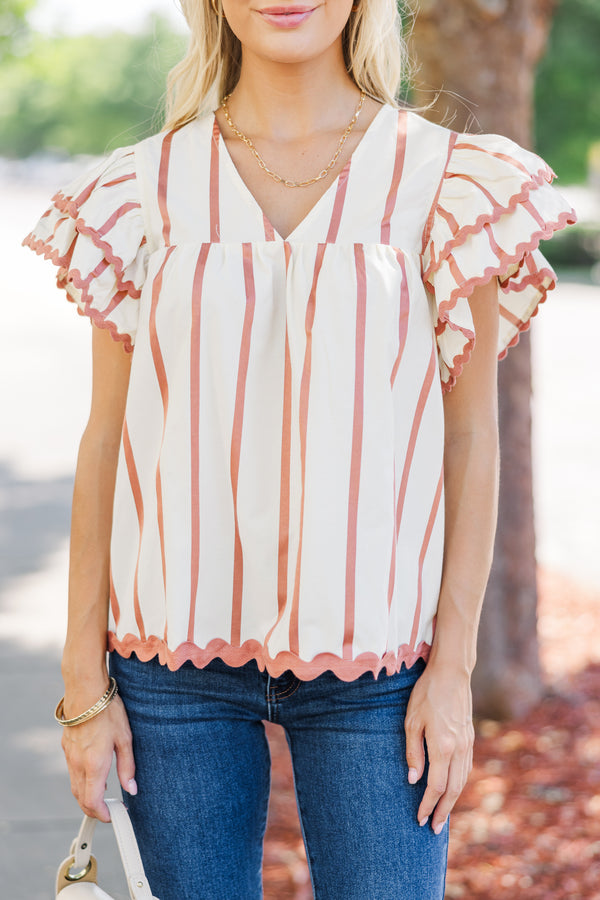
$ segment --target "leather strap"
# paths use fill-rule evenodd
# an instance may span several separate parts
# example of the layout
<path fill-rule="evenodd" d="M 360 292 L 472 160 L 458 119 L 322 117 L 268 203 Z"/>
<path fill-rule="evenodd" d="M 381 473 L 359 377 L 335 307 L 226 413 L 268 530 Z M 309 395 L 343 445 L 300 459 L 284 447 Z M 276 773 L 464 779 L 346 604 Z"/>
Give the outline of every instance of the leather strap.
<path fill-rule="evenodd" d="M 73 868 L 78 869 L 82 869 L 86 868 L 90 860 L 92 847 L 92 841 L 97 819 L 85 816 L 83 820 L 77 836 L 71 847 L 71 852 L 74 857 L 74 863 Z"/>
<path fill-rule="evenodd" d="M 126 809 L 122 801 L 117 799 L 106 799 L 124 870 L 126 875 L 130 900 L 157 900 L 152 894 L 146 877 L 134 832 Z M 90 871 L 78 883 L 91 881 L 96 884 L 96 863 L 92 855 L 92 842 L 97 820 L 85 815 L 78 834 L 71 846 L 71 856 L 61 864 L 57 877 L 57 896 L 60 891 L 69 889 L 64 875 L 71 870 L 85 870 L 92 860 Z"/>
<path fill-rule="evenodd" d="M 106 803 L 111 815 L 111 821 L 117 841 L 123 865 L 127 878 L 131 900 L 154 900 L 145 874 L 137 843 L 127 811 L 122 801 L 115 799 L 106 799 Z"/>

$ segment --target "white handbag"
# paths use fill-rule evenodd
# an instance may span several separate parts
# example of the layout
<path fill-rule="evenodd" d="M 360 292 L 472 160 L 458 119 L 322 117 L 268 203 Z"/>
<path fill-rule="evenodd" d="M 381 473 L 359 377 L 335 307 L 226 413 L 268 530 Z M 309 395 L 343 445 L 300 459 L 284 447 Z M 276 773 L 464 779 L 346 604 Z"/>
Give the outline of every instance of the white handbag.
<path fill-rule="evenodd" d="M 56 885 L 56 897 L 60 900 L 113 900 L 108 894 L 97 885 L 97 862 L 92 853 L 92 840 L 97 820 L 89 817 L 85 816 L 78 834 L 71 846 L 71 853 L 61 864 L 57 872 Z M 157 900 L 152 894 L 146 877 L 133 830 L 127 811 L 121 800 L 107 799 L 112 824 L 126 876 L 130 900 Z"/>

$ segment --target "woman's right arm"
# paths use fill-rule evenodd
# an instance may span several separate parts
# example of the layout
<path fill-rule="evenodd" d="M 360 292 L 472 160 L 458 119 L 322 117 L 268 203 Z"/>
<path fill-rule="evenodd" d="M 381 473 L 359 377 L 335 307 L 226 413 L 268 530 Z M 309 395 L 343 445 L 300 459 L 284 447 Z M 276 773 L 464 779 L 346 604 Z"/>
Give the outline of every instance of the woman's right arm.
<path fill-rule="evenodd" d="M 74 717 L 90 707 L 104 694 L 109 681 L 106 661 L 109 593 L 109 560 L 112 514 L 116 471 L 132 356 L 105 330 L 92 327 L 93 379 L 91 413 L 80 444 L 73 494 L 70 549 L 68 627 L 62 662 L 62 671 L 65 688 L 64 713 L 66 718 Z M 95 718 L 76 726 L 63 728 L 62 746 L 67 760 L 72 790 L 83 812 L 107 822 L 110 818 L 103 796 L 114 751 L 117 757 L 117 770 L 121 787 L 133 794 L 137 790 L 134 779 L 135 770 L 129 725 L 122 701 L 117 695 L 110 705 Z"/>

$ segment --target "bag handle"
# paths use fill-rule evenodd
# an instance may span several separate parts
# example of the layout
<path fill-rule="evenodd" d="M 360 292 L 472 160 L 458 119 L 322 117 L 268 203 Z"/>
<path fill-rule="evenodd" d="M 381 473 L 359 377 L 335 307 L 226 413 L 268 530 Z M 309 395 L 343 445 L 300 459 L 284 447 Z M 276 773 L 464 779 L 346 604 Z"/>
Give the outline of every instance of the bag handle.
<path fill-rule="evenodd" d="M 154 900 L 145 873 L 134 832 L 126 809 L 122 801 L 117 799 L 106 799 L 106 803 L 110 812 L 112 824 L 124 869 L 126 873 L 131 900 Z"/>
<path fill-rule="evenodd" d="M 131 900 L 157 900 L 152 895 L 145 873 L 134 832 L 126 809 L 122 801 L 117 799 L 105 799 L 109 809 L 112 825 L 126 877 Z M 92 855 L 92 842 L 97 820 L 85 815 L 77 836 L 71 847 L 71 861 L 66 870 L 88 871 L 80 880 L 95 880 L 96 872 L 95 861 Z"/>

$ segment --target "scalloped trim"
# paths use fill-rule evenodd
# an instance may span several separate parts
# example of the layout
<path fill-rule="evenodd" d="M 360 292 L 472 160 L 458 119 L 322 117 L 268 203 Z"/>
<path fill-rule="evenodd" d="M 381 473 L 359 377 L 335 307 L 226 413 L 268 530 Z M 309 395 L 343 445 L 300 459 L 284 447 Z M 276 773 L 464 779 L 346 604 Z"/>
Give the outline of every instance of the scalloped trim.
<path fill-rule="evenodd" d="M 526 288 L 533 288 L 538 291 L 539 297 L 527 319 L 519 324 L 516 334 L 498 354 L 498 360 L 504 359 L 509 349 L 517 344 L 521 333 L 530 327 L 530 320 L 537 314 L 539 305 L 545 301 L 549 290 L 556 286 L 556 273 L 548 266 L 527 275 L 523 281 L 527 283 L 520 287 L 520 281 L 513 282 L 514 277 L 521 268 L 526 257 L 537 249 L 541 240 L 549 238 L 556 231 L 572 223 L 571 216 L 574 210 L 562 212 L 556 221 L 546 224 L 544 228 L 534 232 L 530 239 L 518 244 L 513 254 L 503 253 L 496 264 L 487 267 L 481 275 L 473 276 L 455 288 L 448 299 L 441 302 L 438 307 L 438 318 L 435 328 L 438 345 L 446 327 L 462 333 L 466 340 L 464 351 L 458 356 L 454 356 L 452 366 L 443 359 L 450 376 L 441 382 L 443 393 L 450 392 L 469 360 L 475 343 L 475 335 L 472 330 L 451 321 L 450 314 L 460 299 L 467 299 L 477 287 L 487 284 L 493 277 L 498 277 L 514 264 L 519 264 L 519 269 L 502 284 L 501 289 L 505 294 L 522 291 Z M 550 280 L 550 284 L 545 284 L 546 279 Z"/>
<path fill-rule="evenodd" d="M 522 263 L 518 270 L 505 282 L 501 283 L 501 289 L 505 295 L 512 293 L 520 293 L 531 287 L 538 288 L 540 280 L 550 279 L 556 283 L 556 274 L 553 269 L 549 267 L 540 269 L 523 277 L 517 281 L 514 281 L 516 275 L 521 271 Z M 553 287 L 546 289 L 548 290 L 553 289 Z M 502 286 L 507 284 L 507 287 Z"/>
<path fill-rule="evenodd" d="M 518 193 L 513 194 L 505 206 L 497 203 L 492 211 L 481 213 L 472 224 L 467 224 L 461 227 L 445 244 L 437 257 L 432 253 L 432 258 L 423 275 L 423 280 L 429 280 L 431 274 L 438 270 L 443 262 L 455 248 L 464 244 L 469 236 L 480 233 L 486 225 L 492 225 L 498 222 L 501 217 L 514 212 L 518 206 L 530 200 L 532 192 L 548 184 L 542 169 L 532 176 L 530 180 L 524 183 Z M 575 211 L 572 207 L 569 213 L 564 213 L 560 215 L 572 216 L 572 220 L 567 220 L 558 227 L 563 227 L 567 224 L 574 224 L 577 219 Z M 460 177 L 458 172 L 445 177 Z"/>
<path fill-rule="evenodd" d="M 79 233 L 89 238 L 97 249 L 101 250 L 105 259 L 114 267 L 118 291 L 124 291 L 134 299 L 139 299 L 141 292 L 132 280 L 125 280 L 125 262 L 114 251 L 112 246 L 102 238 L 99 230 L 90 226 L 80 214 L 82 209 L 99 180 L 100 175 L 76 198 L 65 195 L 60 189 L 51 199 L 51 205 L 41 218 L 45 218 L 55 210 L 72 220 L 74 229 Z M 34 230 L 22 242 L 22 246 L 28 247 L 57 266 L 66 267 L 71 263 L 72 251 L 61 257 L 57 249 L 53 250 L 50 240 L 37 239 Z M 128 206 L 127 213 L 136 209 L 141 210 L 141 204 L 137 201 L 131 200 L 122 205 Z M 115 184 L 135 178 L 135 172 L 115 180 Z M 142 236 L 140 247 L 146 243 L 142 228 Z"/>
<path fill-rule="evenodd" d="M 445 320 L 445 314 L 456 306 L 456 302 L 461 296 L 468 297 L 472 292 L 475 286 L 487 283 L 493 276 L 497 276 L 515 264 L 521 264 L 527 255 L 538 249 L 540 241 L 551 237 L 553 233 L 564 228 L 568 224 L 573 224 L 570 220 L 570 213 L 565 211 L 559 215 L 558 219 L 553 222 L 546 224 L 544 228 L 533 233 L 529 239 L 518 244 L 512 254 L 502 251 L 502 255 L 495 264 L 486 268 L 481 276 L 470 278 L 462 285 L 457 286 L 448 299 L 441 301 L 438 307 L 439 319 Z M 555 272 L 551 270 L 552 279 L 556 278 Z M 470 290 L 465 294 L 464 289 L 470 286 Z M 513 275 L 506 284 L 512 280 Z M 532 277 L 537 273 L 531 273 Z"/>
<path fill-rule="evenodd" d="M 217 638 L 210 641 L 204 649 L 185 641 L 172 651 L 164 640 L 154 635 L 143 641 L 135 634 L 127 634 L 120 640 L 113 631 L 108 631 L 108 647 L 126 658 L 134 652 L 139 659 L 144 662 L 158 656 L 159 662 L 174 671 L 189 661 L 199 668 L 206 666 L 213 658 L 220 657 L 228 666 L 241 666 L 252 660 L 256 661 L 261 671 L 267 670 L 270 675 L 277 678 L 289 669 L 301 680 L 310 680 L 330 670 L 342 681 L 352 681 L 369 671 L 376 677 L 384 668 L 388 675 L 399 672 L 403 663 L 409 668 L 420 658 L 426 661 L 429 657 L 431 646 L 423 641 L 414 649 L 405 644 L 400 647 L 397 652 L 386 652 L 383 657 L 371 652 L 362 653 L 352 660 L 343 659 L 332 653 L 319 653 L 310 661 L 304 660 L 289 651 L 281 651 L 274 657 L 270 656 L 263 644 L 254 639 L 246 641 L 238 648 L 221 639 Z"/>
<path fill-rule="evenodd" d="M 118 342 L 123 342 L 125 350 L 130 353 L 134 351 L 134 339 L 129 333 L 120 331 L 117 324 L 108 317 L 108 311 L 102 311 L 92 306 L 94 297 L 89 291 L 89 281 L 93 276 L 83 279 L 79 270 L 70 270 L 69 275 L 69 280 L 81 293 L 81 300 L 77 303 L 78 311 L 81 315 L 88 316 L 95 326 L 109 331 L 112 338 Z"/>
<path fill-rule="evenodd" d="M 128 333 L 119 331 L 118 325 L 107 317 L 109 311 L 102 311 L 92 306 L 94 299 L 88 288 L 94 276 L 93 272 L 85 280 L 78 269 L 72 269 L 68 271 L 68 278 L 61 276 L 60 270 L 69 266 L 70 256 L 61 257 L 57 249 L 52 249 L 51 245 L 42 239 L 35 240 L 33 232 L 23 240 L 22 245 L 28 247 L 58 267 L 57 285 L 66 292 L 68 301 L 76 303 L 79 313 L 88 317 L 95 326 L 109 331 L 115 341 L 124 343 L 124 349 L 128 352 L 133 352 L 134 338 Z M 128 282 L 122 282 L 115 269 L 117 293 L 122 292 L 137 300 L 142 292 L 137 292 L 137 297 L 131 294 L 125 286 Z M 81 293 L 81 300 L 78 302 L 68 294 L 68 283 L 72 283 Z"/>
<path fill-rule="evenodd" d="M 88 317 L 96 327 L 108 330 L 114 340 L 123 343 L 127 352 L 133 352 L 134 340 L 129 333 L 120 331 L 118 325 L 108 317 L 115 307 L 111 303 L 104 311 L 93 306 L 94 297 L 90 290 L 90 286 L 95 276 L 95 270 L 84 278 L 79 269 L 70 269 L 74 242 L 72 242 L 68 252 L 62 256 L 57 248 L 53 248 L 51 240 L 37 239 L 33 231 L 22 241 L 22 245 L 29 248 L 59 268 L 57 279 L 58 286 L 66 291 L 68 299 L 77 303 L 79 313 Z M 80 207 L 85 201 L 80 204 L 72 198 L 66 196 L 59 191 L 52 199 L 52 208 L 71 219 L 76 232 L 90 239 L 94 246 L 102 252 L 105 261 L 113 269 L 115 280 L 115 289 L 112 298 L 122 293 L 137 301 L 141 296 L 141 292 L 132 280 L 125 278 L 125 263 L 113 250 L 112 246 L 100 236 L 98 230 L 87 224 L 84 218 L 79 216 Z M 81 293 L 81 298 L 78 302 L 68 295 L 68 286 L 71 282 Z M 139 203 L 131 208 L 136 209 L 141 208 Z M 66 273 L 61 273 L 60 269 L 67 269 Z M 143 239 L 139 247 L 145 245 Z"/>
<path fill-rule="evenodd" d="M 34 232 L 30 232 L 23 240 L 21 245 L 34 251 L 37 255 L 41 255 L 46 260 L 48 260 L 58 267 L 67 267 L 70 261 L 72 254 L 72 250 L 68 255 L 60 256 L 58 249 L 53 249 L 51 243 L 41 238 L 37 239 Z"/>
<path fill-rule="evenodd" d="M 73 220 L 75 230 L 79 233 L 90 238 L 92 242 L 103 254 L 108 263 L 114 267 L 116 277 L 120 290 L 125 290 L 134 299 L 139 299 L 141 292 L 132 281 L 124 281 L 125 265 L 123 259 L 117 255 L 110 244 L 101 237 L 99 231 L 86 223 L 85 219 L 79 215 L 82 204 L 78 204 L 74 199 L 67 197 L 59 191 L 55 196 L 52 201 L 57 211 L 67 215 Z M 141 205 L 137 202 L 134 209 L 141 209 Z"/>

